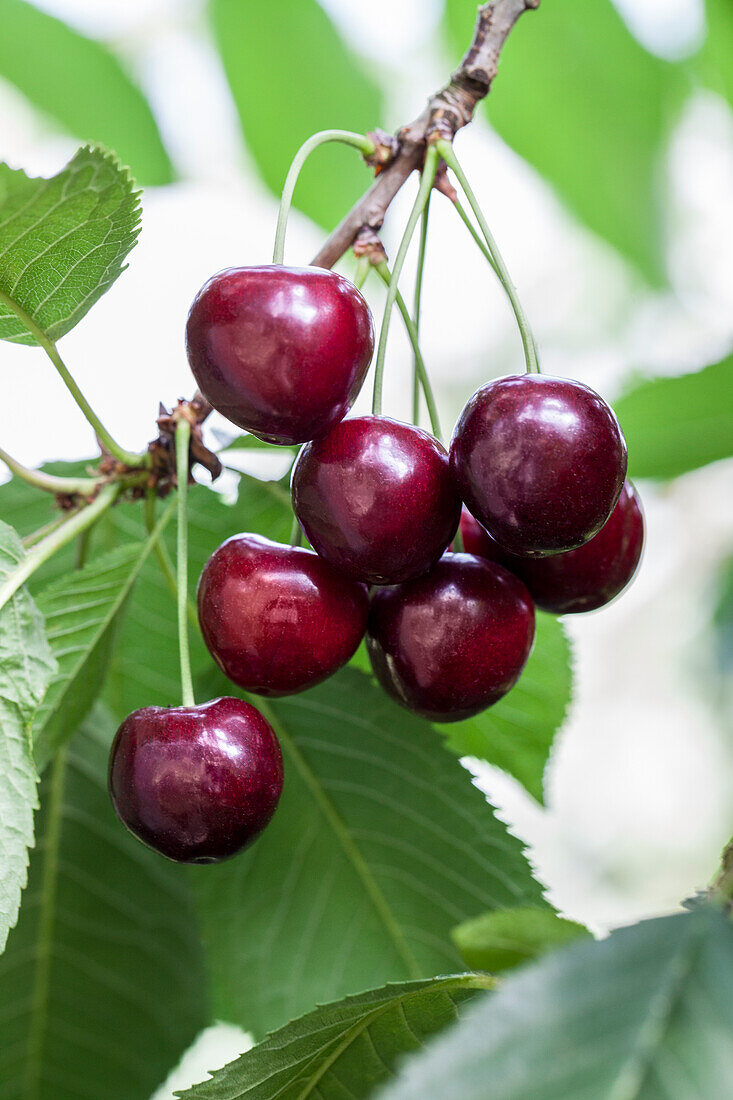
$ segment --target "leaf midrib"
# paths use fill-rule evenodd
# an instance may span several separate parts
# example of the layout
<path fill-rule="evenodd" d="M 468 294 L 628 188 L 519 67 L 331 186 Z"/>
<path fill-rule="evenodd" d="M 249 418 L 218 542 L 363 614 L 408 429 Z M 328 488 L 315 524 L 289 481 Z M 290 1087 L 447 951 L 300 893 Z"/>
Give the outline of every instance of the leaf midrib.
<path fill-rule="evenodd" d="M 285 746 L 297 769 L 321 812 L 333 830 L 341 847 L 354 870 L 412 979 L 422 979 L 424 975 L 365 859 L 333 802 L 283 723 L 264 699 L 258 697 L 257 704 Z"/>

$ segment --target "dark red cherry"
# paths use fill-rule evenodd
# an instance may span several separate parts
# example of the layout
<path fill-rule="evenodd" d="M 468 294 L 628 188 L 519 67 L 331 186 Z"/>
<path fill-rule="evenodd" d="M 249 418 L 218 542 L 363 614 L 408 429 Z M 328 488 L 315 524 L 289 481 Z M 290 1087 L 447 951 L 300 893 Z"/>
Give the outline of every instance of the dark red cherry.
<path fill-rule="evenodd" d="M 306 535 L 317 553 L 347 575 L 374 584 L 391 584 L 426 573 L 439 558 L 456 531 L 460 513 L 460 500 L 452 479 L 447 452 L 435 438 L 423 430 L 382 416 L 366 416 L 342 421 L 324 437 L 305 445 L 296 463 L 292 481 L 293 507 Z"/>
<path fill-rule="evenodd" d="M 618 501 L 609 519 L 599 533 L 577 550 L 538 559 L 520 558 L 505 553 L 484 529 L 465 510 L 460 521 L 466 549 L 504 565 L 519 576 L 526 584 L 537 606 L 554 614 L 578 613 L 593 610 L 609 603 L 629 584 L 637 569 L 643 548 L 644 536 L 644 517 L 638 497 L 632 484 L 627 480 Z"/>
<path fill-rule="evenodd" d="M 199 622 L 208 649 L 226 676 L 243 688 L 264 695 L 280 695 L 298 692 L 326 679 L 351 658 L 364 635 L 368 613 L 367 587 L 342 575 L 310 550 L 286 546 L 253 534 L 240 534 L 227 539 L 210 558 L 202 573 L 198 589 Z"/>
<path fill-rule="evenodd" d="M 359 392 L 371 359 L 374 341 L 373 324 L 368 305 L 353 283 L 331 270 L 270 266 L 225 269 L 211 278 L 199 292 L 191 307 L 186 330 L 187 352 L 191 368 L 201 392 L 217 410 L 240 427 L 269 442 L 281 444 L 302 443 L 325 433 L 345 415 Z"/>
<path fill-rule="evenodd" d="M 500 699 L 515 684 L 529 656 L 534 638 L 534 606 L 524 583 L 503 567 L 472 555 L 446 553 L 428 575 L 398 586 L 375 590 L 372 596 L 367 645 L 374 672 L 384 689 L 400 703 L 427 718 L 441 722 L 457 721 L 478 713 Z"/>
<path fill-rule="evenodd" d="M 284 782 L 280 745 L 270 725 L 254 707 L 239 699 L 224 697 L 200 705 L 171 708 L 152 706 L 135 711 L 122 722 L 112 745 L 109 768 L 109 791 L 116 813 L 129 830 L 148 847 L 179 863 L 216 863 L 237 853 L 255 840 L 269 822 L 277 806 Z"/>
<path fill-rule="evenodd" d="M 626 445 L 614 413 L 596 392 L 577 381 L 535 374 L 500 378 L 482 387 L 467 404 L 458 422 L 451 446 L 451 464 L 461 495 L 472 514 L 508 552 L 529 556 L 542 556 L 577 548 L 594 536 L 608 519 L 623 487 L 627 464 Z"/>

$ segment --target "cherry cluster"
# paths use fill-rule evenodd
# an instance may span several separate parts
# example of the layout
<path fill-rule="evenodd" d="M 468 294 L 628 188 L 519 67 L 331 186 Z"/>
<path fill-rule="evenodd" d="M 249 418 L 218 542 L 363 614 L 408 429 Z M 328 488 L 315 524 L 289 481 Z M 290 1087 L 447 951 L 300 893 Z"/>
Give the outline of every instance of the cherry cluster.
<path fill-rule="evenodd" d="M 609 602 L 628 584 L 637 567 L 643 543 L 643 518 L 636 493 L 626 480 L 626 445 L 613 411 L 592 389 L 578 382 L 534 373 L 497 379 L 480 388 L 463 410 L 448 452 L 436 438 L 419 428 L 378 414 L 345 419 L 365 379 L 375 344 L 370 308 L 354 284 L 332 271 L 274 265 L 224 270 L 206 283 L 192 305 L 187 326 L 187 354 L 197 384 L 208 401 L 233 423 L 271 444 L 303 444 L 292 471 L 292 509 L 313 550 L 247 533 L 233 535 L 216 550 L 203 570 L 198 589 L 198 615 L 205 643 L 224 674 L 242 689 L 267 697 L 302 691 L 332 675 L 352 657 L 364 637 L 377 681 L 398 703 L 435 722 L 452 722 L 477 714 L 507 694 L 521 675 L 534 642 L 535 605 L 558 614 L 588 611 Z M 254 839 L 273 815 L 282 787 L 282 762 L 276 736 L 259 711 L 240 700 L 225 698 L 197 707 L 147 708 L 130 716 L 118 732 L 111 760 L 111 795 L 120 816 L 141 839 L 173 859 L 201 862 L 224 858 Z M 460 531 L 465 551 L 451 546 Z"/>

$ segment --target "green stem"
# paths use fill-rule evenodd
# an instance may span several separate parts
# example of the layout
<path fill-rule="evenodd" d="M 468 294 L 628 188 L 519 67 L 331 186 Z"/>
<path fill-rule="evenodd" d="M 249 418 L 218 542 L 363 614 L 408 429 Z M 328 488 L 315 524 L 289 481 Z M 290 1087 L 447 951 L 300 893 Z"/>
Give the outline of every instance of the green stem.
<path fill-rule="evenodd" d="M 421 225 L 419 241 L 413 309 L 413 316 L 416 342 L 419 338 L 419 334 L 423 280 L 427 241 L 430 204 L 430 194 L 421 217 Z M 419 425 L 420 403 L 420 381 L 418 361 L 419 352 L 414 351 L 413 383 L 412 419 L 415 426 Z"/>
<path fill-rule="evenodd" d="M 43 471 L 29 469 L 13 458 L 4 449 L 0 447 L 0 458 L 11 471 L 15 475 L 31 485 L 43 490 L 56 494 L 92 494 L 99 486 L 102 479 L 61 477 L 44 473 Z"/>
<path fill-rule="evenodd" d="M 468 229 L 474 240 L 494 272 L 498 277 L 498 270 L 494 258 L 485 243 L 476 229 L 467 212 L 460 202 L 457 199 L 452 202 L 454 207 Z"/>
<path fill-rule="evenodd" d="M 357 289 L 361 290 L 367 278 L 372 266 L 371 262 L 368 256 L 361 256 L 357 258 L 353 282 Z"/>
<path fill-rule="evenodd" d="M 35 545 L 42 539 L 62 525 L 69 517 L 63 513 L 59 513 L 54 519 L 45 525 L 23 538 L 22 541 L 24 548 L 28 549 Z"/>
<path fill-rule="evenodd" d="M 502 283 L 512 306 L 519 329 L 523 345 L 527 371 L 531 373 L 540 373 L 534 338 L 516 290 L 494 238 L 490 230 L 479 204 L 457 159 L 451 143 L 445 140 L 438 140 L 437 145 L 438 151 L 458 179 L 478 222 L 495 265 L 496 272 Z"/>
<path fill-rule="evenodd" d="M 453 541 L 454 551 L 457 553 L 464 553 L 465 550 L 460 524 L 456 531 Z"/>
<path fill-rule="evenodd" d="M 396 304 L 402 316 L 412 347 L 415 361 L 416 375 L 425 397 L 433 433 L 438 439 L 442 439 L 442 435 L 437 406 L 422 355 L 419 346 L 417 330 L 413 320 L 399 290 L 396 292 Z M 387 264 L 384 261 L 377 266 L 377 271 L 387 286 L 391 284 L 392 278 Z"/>
<path fill-rule="evenodd" d="M 93 525 L 113 503 L 121 491 L 120 484 L 109 484 L 102 489 L 92 503 L 83 507 L 41 541 L 28 553 L 8 576 L 0 588 L 0 610 L 36 570 L 66 545 Z"/>
<path fill-rule="evenodd" d="M 388 334 L 392 310 L 397 298 L 399 280 L 415 228 L 430 196 L 439 160 L 439 155 L 436 145 L 429 145 L 426 153 L 424 166 L 417 196 L 409 217 L 395 260 L 387 293 L 376 359 L 372 411 L 376 416 L 381 414 L 382 404 L 384 368 Z"/>
<path fill-rule="evenodd" d="M 290 542 L 290 547 L 301 547 L 303 539 L 302 534 L 302 529 L 298 520 L 297 516 L 294 515 L 291 531 Z"/>
<path fill-rule="evenodd" d="M 322 144 L 333 142 L 343 143 L 359 149 L 364 155 L 369 156 L 375 152 L 375 144 L 363 134 L 342 130 L 333 129 L 318 132 L 305 141 L 294 157 L 284 183 L 278 216 L 273 255 L 273 264 L 283 264 L 286 231 L 288 218 L 298 177 L 309 155 Z"/>
<path fill-rule="evenodd" d="M 177 602 L 178 590 L 175 568 L 162 537 L 155 539 L 153 550 L 163 577 L 173 597 Z M 149 491 L 146 495 L 144 507 L 144 514 L 146 526 L 149 535 L 154 535 L 156 528 L 155 522 L 156 518 L 156 496 L 154 491 Z M 196 607 L 192 600 L 188 597 L 187 604 L 187 614 L 189 623 L 196 629 L 198 623 L 198 617 Z"/>
<path fill-rule="evenodd" d="M 139 467 L 147 463 L 147 455 L 127 451 L 116 442 L 93 411 L 62 359 L 55 344 L 25 310 L 0 289 L 0 302 L 13 312 L 32 334 L 38 345 L 42 347 L 58 372 L 81 411 L 94 430 L 102 446 L 114 457 L 126 466 Z"/>
<path fill-rule="evenodd" d="M 178 421 L 175 434 L 178 495 L 177 536 L 177 602 L 182 701 L 184 706 L 195 706 L 195 701 L 191 671 L 187 616 L 188 590 L 188 522 L 187 497 L 189 473 L 189 447 L 191 431 L 191 424 L 183 415 Z"/>

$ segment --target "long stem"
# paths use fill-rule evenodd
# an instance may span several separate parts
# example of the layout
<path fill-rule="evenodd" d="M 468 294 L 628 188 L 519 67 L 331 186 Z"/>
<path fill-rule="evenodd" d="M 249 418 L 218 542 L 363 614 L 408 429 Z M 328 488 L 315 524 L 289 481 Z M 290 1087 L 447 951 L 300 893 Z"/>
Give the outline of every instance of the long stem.
<path fill-rule="evenodd" d="M 411 344 L 415 361 L 416 376 L 424 394 L 433 432 L 437 439 L 442 439 L 442 435 L 437 406 L 419 345 L 417 329 L 401 294 L 398 289 L 396 296 L 396 304 L 402 316 Z M 390 286 L 391 280 L 390 271 L 385 261 L 377 265 L 377 270 L 386 285 Z"/>
<path fill-rule="evenodd" d="M 182 701 L 184 706 L 195 706 L 191 669 L 187 617 L 188 589 L 188 524 L 187 497 L 189 473 L 189 445 L 192 426 L 186 417 L 181 417 L 176 426 L 176 462 L 178 493 L 177 538 L 177 602 Z"/>
<path fill-rule="evenodd" d="M 100 442 L 110 454 L 125 465 L 136 467 L 144 465 L 147 460 L 147 455 L 127 451 L 116 442 L 93 411 L 62 359 L 54 342 L 48 338 L 44 331 L 22 307 L 0 289 L 0 302 L 13 312 L 18 317 L 31 333 L 36 341 L 43 349 L 57 370 L 69 391 L 87 420 L 93 428 Z"/>
<path fill-rule="evenodd" d="M 469 231 L 474 240 L 494 272 L 498 277 L 498 270 L 494 258 L 485 243 L 476 229 L 467 212 L 460 202 L 456 199 L 452 204 Z"/>
<path fill-rule="evenodd" d="M 384 368 L 389 327 L 392 310 L 397 298 L 398 283 L 415 228 L 430 196 L 439 159 L 437 147 L 431 144 L 427 149 L 418 193 L 408 219 L 396 256 L 387 293 L 376 359 L 372 410 L 375 415 L 381 414 L 382 404 Z"/>
<path fill-rule="evenodd" d="M 173 597 L 177 603 L 178 589 L 175 568 L 162 537 L 156 537 L 153 546 L 153 550 L 163 577 Z M 144 515 L 147 531 L 152 536 L 156 530 L 156 511 L 155 507 L 156 497 L 154 491 L 147 493 L 144 505 Z M 187 614 L 189 623 L 196 628 L 198 622 L 197 610 L 190 597 L 187 601 Z"/>
<path fill-rule="evenodd" d="M 430 200 L 430 194 L 421 217 L 421 225 L 418 250 L 413 308 L 413 316 L 416 339 L 417 342 L 419 335 L 423 280 L 429 220 Z M 420 382 L 418 362 L 418 352 L 414 352 L 412 420 L 415 425 L 419 425 L 420 403 Z"/>
<path fill-rule="evenodd" d="M 92 526 L 112 504 L 121 491 L 121 484 L 109 484 L 103 488 L 93 502 L 82 508 L 34 547 L 8 576 L 0 588 L 0 610 L 36 570 L 67 544 Z"/>
<path fill-rule="evenodd" d="M 357 258 L 353 282 L 357 289 L 361 290 L 368 276 L 372 265 L 368 256 L 364 255 Z"/>
<path fill-rule="evenodd" d="M 495 263 L 497 273 L 507 293 L 517 321 L 524 349 L 527 371 L 531 373 L 540 373 L 534 338 L 516 290 L 494 238 L 490 230 L 479 204 L 461 167 L 450 142 L 441 139 L 436 143 L 440 154 L 456 176 L 475 215 Z"/>
<path fill-rule="evenodd" d="M 288 171 L 283 188 L 279 210 L 273 254 L 273 264 L 283 264 L 286 231 L 288 218 L 298 177 L 309 155 L 323 143 L 338 142 L 355 147 L 368 156 L 375 152 L 375 144 L 363 134 L 342 130 L 333 129 L 318 132 L 306 140 L 297 152 Z"/>
<path fill-rule="evenodd" d="M 101 479 L 87 478 L 73 478 L 50 475 L 38 470 L 29 469 L 16 460 L 0 446 L 0 458 L 11 471 L 15 475 L 29 484 L 46 491 L 56 494 L 88 494 L 94 492 L 101 483 Z"/>
<path fill-rule="evenodd" d="M 45 537 L 64 523 L 69 517 L 60 512 L 53 520 L 23 538 L 22 543 L 25 549 L 28 549 L 35 545 Z"/>

